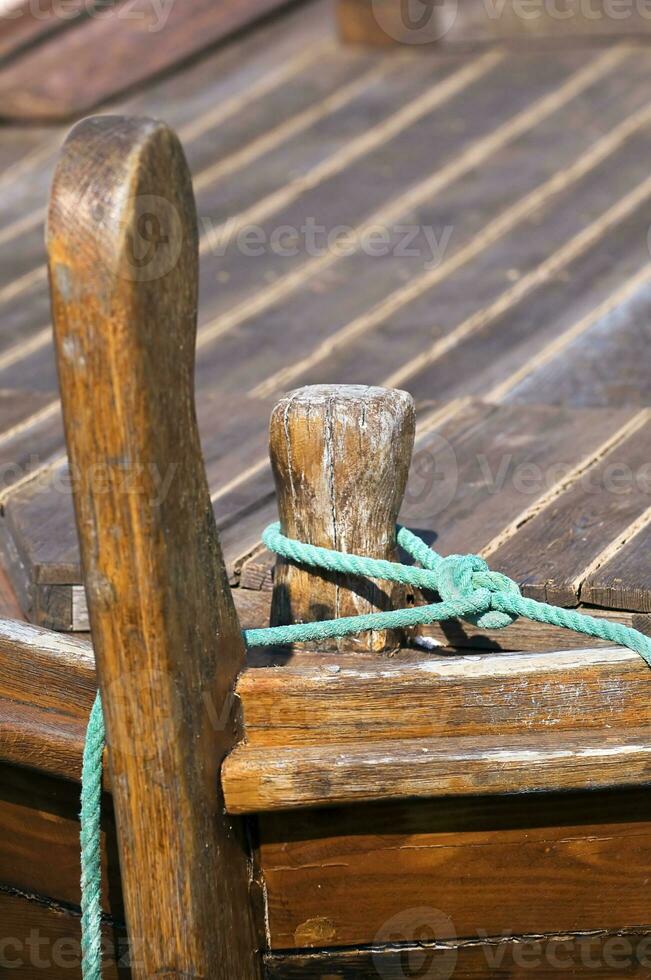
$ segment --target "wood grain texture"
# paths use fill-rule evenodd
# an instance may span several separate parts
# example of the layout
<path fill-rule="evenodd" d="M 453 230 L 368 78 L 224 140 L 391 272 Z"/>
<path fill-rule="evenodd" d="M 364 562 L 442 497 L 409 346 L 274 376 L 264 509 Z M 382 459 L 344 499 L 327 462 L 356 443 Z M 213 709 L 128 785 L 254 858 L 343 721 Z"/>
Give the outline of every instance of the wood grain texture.
<path fill-rule="evenodd" d="M 0 95 L 3 116 L 14 119 L 65 119 L 84 111 L 120 92 L 157 74 L 272 11 L 282 4 L 282 0 L 240 0 L 215 6 L 210 0 L 191 0 L 155 7 L 147 0 L 120 0 L 99 16 L 88 18 L 60 37 L 56 36 L 0 70 Z M 111 53 L 110 59 L 103 59 L 98 55 L 108 49 Z"/>
<path fill-rule="evenodd" d="M 249 865 L 240 833 L 221 813 L 216 771 L 235 737 L 231 691 L 245 652 L 226 579 L 201 456 L 194 408 L 193 383 L 197 277 L 197 229 L 189 172 L 177 139 L 164 125 L 145 120 L 106 116 L 85 120 L 69 136 L 54 181 L 48 223 L 48 247 L 54 320 L 63 409 L 91 621 L 106 721 L 112 785 L 114 789 L 127 920 L 131 938 L 144 941 L 144 952 L 133 976 L 258 977 L 249 901 Z M 174 474 L 166 495 L 157 495 L 154 474 Z"/>
<path fill-rule="evenodd" d="M 644 517 L 649 509 L 649 489 L 646 477 L 651 451 L 651 421 L 646 408 L 633 418 L 627 436 L 602 453 L 542 509 L 521 527 L 515 535 L 491 553 L 490 560 L 498 567 L 508 567 L 517 579 L 525 584 L 525 592 L 534 598 L 560 605 L 575 605 L 582 592 L 583 581 L 590 575 L 593 565 L 632 524 Z M 587 602 L 595 599 L 588 591 Z"/>
<path fill-rule="evenodd" d="M 374 741 L 446 737 L 490 737 L 558 732 L 559 746 L 569 731 L 624 729 L 651 725 L 651 709 L 645 706 L 650 669 L 638 655 L 626 650 L 581 650 L 563 652 L 459 655 L 405 650 L 382 662 L 371 656 L 347 654 L 334 660 L 302 651 L 289 659 L 284 651 L 272 654 L 249 652 L 249 666 L 236 685 L 243 715 L 247 746 L 285 748 L 306 746 L 344 748 L 355 742 L 371 747 Z"/>
<path fill-rule="evenodd" d="M 299 389 L 282 399 L 271 414 L 270 451 L 276 487 L 282 533 L 313 545 L 392 561 L 397 558 L 396 523 L 406 484 L 414 438 L 415 412 L 412 400 L 406 392 L 366 387 L 333 385 Z M 279 557 L 276 568 L 270 624 L 281 625 L 348 616 L 389 609 L 404 604 L 404 588 L 306 569 Z M 372 650 L 378 652 L 398 649 L 404 639 L 399 631 L 380 631 L 316 642 L 312 647 L 321 650 Z"/>
<path fill-rule="evenodd" d="M 372 949 L 337 950 L 322 952 L 267 955 L 265 961 L 269 980 L 356 980 L 404 980 L 409 977 L 453 977 L 457 980 L 475 980 L 489 976 L 498 980 L 526 980 L 533 975 L 539 980 L 557 980 L 560 970 L 566 978 L 602 977 L 611 980 L 622 970 L 626 976 L 641 980 L 647 977 L 651 934 L 642 932 L 546 935 L 525 937 L 496 937 L 486 941 L 479 940 L 438 942 L 421 938 L 423 934 L 433 936 L 436 922 L 430 918 L 407 915 L 393 922 L 392 938 L 396 939 L 413 932 L 415 942 L 398 942 L 391 947 L 376 946 Z"/>
<path fill-rule="evenodd" d="M 0 621 L 0 760 L 79 783 L 86 727 L 97 689 L 94 655 L 89 639 L 78 636 L 64 636 L 20 621 Z M 237 608 L 244 628 L 262 625 L 258 603 L 251 601 L 251 594 L 236 590 Z M 105 769 L 105 787 L 110 791 L 109 772 Z"/>
<path fill-rule="evenodd" d="M 528 42 L 533 46 L 542 40 L 571 38 L 579 40 L 646 36 L 650 31 L 648 19 L 642 10 L 632 9 L 624 16 L 618 15 L 606 0 L 597 3 L 588 10 L 580 3 L 570 2 L 554 7 L 532 7 L 514 0 L 509 0 L 499 8 L 489 8 L 479 0 L 458 4 L 452 0 L 444 0 L 439 4 L 397 4 L 389 0 L 337 0 L 336 17 L 340 38 L 347 43 L 379 47 L 402 45 L 424 45 L 432 57 L 431 46 L 462 44 L 481 41 L 517 40 L 520 44 Z"/>
<path fill-rule="evenodd" d="M 651 527 L 647 519 L 650 515 L 644 515 L 637 526 L 626 528 L 616 548 L 602 554 L 603 561 L 587 575 L 582 584 L 582 593 L 588 601 L 619 609 L 623 606 L 644 613 L 651 613 L 651 596 L 649 592 L 649 572 L 644 558 L 651 538 Z"/>
<path fill-rule="evenodd" d="M 651 859 L 651 827 L 648 821 L 649 789 L 624 792 L 470 798 L 326 809 L 260 817 L 260 854 L 267 887 L 271 949 L 281 950 L 381 944 L 383 936 L 405 941 L 422 935 L 411 913 L 426 909 L 435 916 L 427 921 L 437 940 L 533 935 L 640 927 L 648 932 L 649 914 L 645 885 Z"/>
<path fill-rule="evenodd" d="M 51 904 L 46 898 L 34 899 L 4 891 L 0 884 L 0 943 L 3 952 L 2 959 L 3 972 L 17 980 L 39 980 L 44 976 L 56 980 L 81 980 L 81 934 L 79 913 Z M 126 965 L 130 959 L 124 929 L 109 924 L 104 924 L 102 937 L 104 950 L 103 977 L 107 980 L 128 980 L 130 973 Z"/>
<path fill-rule="evenodd" d="M 0 764 L 0 881 L 4 886 L 22 894 L 47 896 L 52 902 L 72 908 L 78 908 L 80 903 L 79 784 L 55 778 L 16 766 Z M 102 907 L 105 914 L 120 922 L 124 920 L 114 815 L 110 796 L 105 795 L 102 802 Z"/>
<path fill-rule="evenodd" d="M 228 812 L 239 814 L 389 800 L 606 788 L 648 784 L 651 777 L 651 727 L 602 732 L 534 733 L 529 736 L 457 737 L 379 741 L 363 745 L 359 741 L 293 748 L 237 746 L 222 767 L 222 783 Z"/>
<path fill-rule="evenodd" d="M 75 0 L 62 6 L 54 0 L 41 0 L 37 6 L 27 0 L 5 0 L 0 7 L 0 58 L 16 57 L 24 49 L 35 44 L 41 43 L 46 39 L 73 25 L 80 17 L 93 15 L 102 0 Z"/>

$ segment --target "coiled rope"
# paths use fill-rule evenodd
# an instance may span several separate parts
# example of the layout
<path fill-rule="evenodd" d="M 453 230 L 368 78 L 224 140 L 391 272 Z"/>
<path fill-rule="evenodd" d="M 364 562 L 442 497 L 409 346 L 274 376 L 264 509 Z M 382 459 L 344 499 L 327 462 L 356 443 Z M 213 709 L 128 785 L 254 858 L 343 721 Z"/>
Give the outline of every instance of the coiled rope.
<path fill-rule="evenodd" d="M 292 644 L 368 631 L 411 627 L 457 618 L 464 619 L 483 629 L 503 629 L 521 617 L 582 633 L 633 650 L 651 667 L 651 639 L 629 627 L 523 597 L 516 582 L 505 575 L 491 570 L 484 559 L 476 555 L 439 556 L 419 537 L 404 527 L 398 529 L 397 542 L 421 567 L 364 557 L 313 546 L 284 536 L 277 522 L 264 530 L 263 541 L 270 550 L 295 564 L 366 578 L 396 582 L 438 594 L 442 601 L 403 609 L 317 622 L 242 631 L 247 647 Z M 82 973 L 84 980 L 101 980 L 101 895 L 100 826 L 102 775 L 102 756 L 105 738 L 101 701 L 99 693 L 90 716 L 83 758 L 81 819 Z"/>

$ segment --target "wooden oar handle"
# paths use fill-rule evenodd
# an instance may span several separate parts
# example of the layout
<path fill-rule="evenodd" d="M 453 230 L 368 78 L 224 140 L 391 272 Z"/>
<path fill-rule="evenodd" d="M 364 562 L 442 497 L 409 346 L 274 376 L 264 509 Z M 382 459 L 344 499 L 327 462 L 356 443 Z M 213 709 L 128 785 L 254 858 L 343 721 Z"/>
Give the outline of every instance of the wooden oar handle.
<path fill-rule="evenodd" d="M 133 977 L 203 977 L 218 980 L 259 977 L 248 892 L 249 869 L 240 835 L 224 815 L 218 776 L 220 764 L 235 739 L 231 692 L 244 658 L 243 641 L 226 578 L 203 464 L 195 415 L 193 384 L 198 268 L 197 224 L 190 174 L 177 137 L 165 126 L 152 120 L 104 116 L 85 120 L 73 130 L 64 147 L 52 188 L 47 238 L 58 367 L 83 566 L 106 725 L 127 920 L 134 947 Z"/>
<path fill-rule="evenodd" d="M 285 396 L 273 410 L 270 432 L 270 450 L 283 533 L 315 545 L 391 560 L 396 560 L 395 526 L 405 490 L 414 439 L 415 412 L 412 398 L 406 392 L 366 386 L 321 385 L 302 388 Z M 405 602 L 402 587 L 298 568 L 281 559 L 276 565 L 272 609 L 272 625 L 311 621 L 389 609 Z M 310 644 L 312 649 L 386 651 L 399 648 L 403 637 L 395 631 L 380 631 Z"/>

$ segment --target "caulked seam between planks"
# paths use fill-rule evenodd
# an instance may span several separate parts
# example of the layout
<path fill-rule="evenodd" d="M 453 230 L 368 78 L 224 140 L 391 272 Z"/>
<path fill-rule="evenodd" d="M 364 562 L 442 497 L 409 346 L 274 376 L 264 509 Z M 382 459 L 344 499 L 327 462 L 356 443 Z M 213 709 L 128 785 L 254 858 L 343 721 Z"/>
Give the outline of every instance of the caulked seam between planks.
<path fill-rule="evenodd" d="M 651 505 L 641 514 L 613 541 L 600 552 L 595 558 L 580 574 L 573 583 L 580 598 L 582 589 L 585 582 L 596 571 L 610 560 L 626 545 L 640 533 L 647 528 L 651 520 Z"/>
<path fill-rule="evenodd" d="M 42 477 L 48 473 L 56 471 L 66 464 L 68 459 L 66 451 L 42 463 L 0 492 L 0 512 L 4 509 L 7 503 L 15 494 Z"/>
<path fill-rule="evenodd" d="M 206 111 L 179 128 L 178 135 L 181 140 L 186 143 L 192 142 L 216 126 L 231 118 L 261 96 L 267 95 L 307 67 L 311 65 L 316 68 L 314 59 L 320 57 L 326 51 L 335 49 L 335 43 L 331 38 L 324 41 L 316 41 L 282 65 L 274 67 L 248 86 L 245 90 L 234 95 Z"/>
<path fill-rule="evenodd" d="M 482 163 L 511 140 L 519 136 L 559 109 L 592 83 L 615 67 L 631 49 L 624 47 L 618 47 L 577 72 L 557 89 L 541 98 L 532 106 L 511 118 L 488 136 L 476 141 L 459 156 L 397 196 L 392 201 L 373 212 L 347 233 L 347 241 L 358 250 L 364 232 L 379 224 L 390 224 Z M 324 271 L 341 259 L 334 247 L 330 252 L 310 260 L 247 300 L 228 310 L 200 328 L 197 346 L 202 347 L 289 295 L 316 274 Z"/>
<path fill-rule="evenodd" d="M 416 424 L 416 437 L 421 436 L 454 415 L 464 407 L 470 404 L 474 399 L 470 396 L 455 399 L 448 403 L 424 415 Z M 270 467 L 269 457 L 265 456 L 252 464 L 245 470 L 229 481 L 215 490 L 211 495 L 211 501 L 214 503 L 245 482 Z"/>
<path fill-rule="evenodd" d="M 620 288 L 616 290 L 601 303 L 550 343 L 519 369 L 512 373 L 505 381 L 498 384 L 485 395 L 487 401 L 502 401 L 504 397 L 524 380 L 552 360 L 601 319 L 606 316 L 636 293 L 640 286 L 648 282 L 651 277 L 651 263 L 647 263 L 642 269 L 626 280 Z"/>
<path fill-rule="evenodd" d="M 389 386 L 399 386 L 418 373 L 430 366 L 471 335 L 478 332 L 517 304 L 532 291 L 542 285 L 566 265 L 580 257 L 583 253 L 596 244 L 608 232 L 623 220 L 631 215 L 635 209 L 651 195 L 651 175 L 574 236 L 545 260 L 497 297 L 491 304 L 477 311 L 437 341 L 426 351 L 418 355 L 387 378 L 384 383 Z"/>
<path fill-rule="evenodd" d="M 581 459 L 569 472 L 528 508 L 521 512 L 514 520 L 478 552 L 484 559 L 494 552 L 517 533 L 523 525 L 527 523 L 568 489 L 589 469 L 596 464 L 613 449 L 641 428 L 651 417 L 651 409 L 643 409 L 625 423 L 594 450 Z M 472 397 L 458 399 L 425 416 L 421 425 L 417 425 L 417 437 L 423 436 L 445 422 L 455 417 L 468 405 L 473 401 Z M 267 552 L 263 544 L 259 542 L 242 558 L 238 559 L 240 566 L 250 559 Z M 269 463 L 266 459 L 258 462 L 257 466 L 260 470 Z"/>
<path fill-rule="evenodd" d="M 296 135 L 346 105 L 372 83 L 382 78 L 396 67 L 392 59 L 387 59 L 345 85 L 332 92 L 316 104 L 303 110 L 277 126 L 260 135 L 240 149 L 200 171 L 193 179 L 195 191 L 200 191 L 210 184 L 240 168 L 248 165 L 283 142 Z M 209 231 L 203 235 L 200 247 L 200 255 L 212 249 L 214 231 Z M 222 226 L 229 226 L 230 218 Z"/>
<path fill-rule="evenodd" d="M 179 128 L 178 135 L 187 145 L 218 124 L 224 122 L 257 98 L 270 92 L 305 67 L 313 63 L 320 50 L 334 49 L 334 42 L 328 40 L 311 44 L 306 50 L 280 67 L 274 68 L 248 87 L 246 91 L 233 96 L 217 106 L 214 106 L 184 126 Z M 4 244 L 36 226 L 40 221 L 45 220 L 46 208 L 40 208 L 0 230 L 0 245 Z"/>
<path fill-rule="evenodd" d="M 8 302 L 28 291 L 34 286 L 42 282 L 47 276 L 47 265 L 41 264 L 4 286 L 0 291 L 0 304 Z"/>
<path fill-rule="evenodd" d="M 391 293 L 367 312 L 359 315 L 324 341 L 310 354 L 291 365 L 276 372 L 253 389 L 252 396 L 265 396 L 286 384 L 303 371 L 309 369 L 354 339 L 380 325 L 385 319 L 442 281 L 513 229 L 523 220 L 554 196 L 564 191 L 621 147 L 626 140 L 651 119 L 651 105 L 634 114 L 591 147 L 564 171 L 556 174 L 498 215 L 452 257 Z"/>
<path fill-rule="evenodd" d="M 505 56 L 502 51 L 490 51 L 454 72 L 443 81 L 437 80 L 420 96 L 403 106 L 389 117 L 350 141 L 306 172 L 237 214 L 232 216 L 211 231 L 209 245 L 216 249 L 224 246 L 233 235 L 247 225 L 262 222 L 306 192 L 346 169 L 353 162 L 394 138 L 429 112 L 443 104 L 494 68 Z"/>
<path fill-rule="evenodd" d="M 541 284 L 540 270 L 545 270 L 546 277 L 558 271 L 559 264 L 575 259 L 582 249 L 592 244 L 595 233 L 608 228 L 614 214 L 616 220 L 636 207 L 641 191 L 643 196 L 651 193 L 651 177 L 641 184 L 574 237 L 528 275 L 504 293 L 493 303 L 474 314 L 455 329 L 454 333 L 464 329 L 469 322 L 478 322 L 478 329 L 486 325 L 494 316 L 503 314 L 512 303 L 518 302 L 522 298 L 517 288 L 524 282 L 531 289 Z M 605 314 L 623 300 L 651 275 L 651 263 L 624 283 L 620 289 L 616 290 L 592 311 L 575 323 L 548 347 L 560 344 L 566 338 L 568 343 L 583 332 L 599 317 Z M 454 401 L 424 418 L 417 428 L 420 434 L 428 430 L 424 426 L 431 428 L 455 414 L 461 406 L 471 400 L 461 398 L 458 403 Z M 212 495 L 213 502 L 246 480 L 262 471 L 269 464 L 265 456 Z M 515 378 L 514 384 L 518 382 L 524 368 L 519 368 L 490 392 L 486 397 L 486 401 L 492 401 L 493 397 L 505 394 L 512 387 L 511 378 Z M 399 371 L 383 380 L 381 384 L 390 387 L 400 387 Z M 645 114 L 651 114 L 651 107 L 645 110 Z M 575 253 L 577 246 L 581 249 Z"/>
<path fill-rule="evenodd" d="M 369 216 L 351 232 L 358 242 L 365 229 L 380 222 L 388 223 L 449 183 L 480 163 L 507 142 L 555 111 L 602 75 L 610 71 L 633 50 L 626 45 L 619 45 L 577 72 L 555 91 L 543 97 L 533 106 L 511 119 L 490 136 L 476 142 L 458 159 L 450 162 L 425 180 L 417 184 Z M 200 348 L 292 292 L 318 272 L 323 270 L 339 259 L 334 250 L 328 254 L 307 262 L 249 300 L 227 311 L 200 329 L 196 346 Z M 45 277 L 47 268 L 44 264 L 0 290 L 0 303 L 20 294 Z M 32 340 L 26 342 L 25 355 L 46 346 L 49 337 L 49 328 L 43 328 Z M 14 345 L 0 360 L 0 369 L 15 363 L 23 357 L 20 345 Z M 503 58 L 503 54 L 492 52 L 495 65 Z M 477 63 L 473 63 L 460 71 L 467 71 Z M 449 77 L 448 82 L 458 76 L 458 72 Z"/>
<path fill-rule="evenodd" d="M 231 216 L 220 226 L 201 236 L 200 245 L 200 255 L 211 250 L 219 251 L 237 231 L 250 222 L 261 221 L 308 190 L 315 187 L 324 180 L 345 169 L 351 162 L 390 139 L 431 109 L 441 104 L 485 73 L 505 57 L 502 52 L 490 52 L 458 70 L 442 83 L 437 81 L 425 94 L 402 108 L 387 120 L 353 140 L 314 167 L 306 174 L 269 195 L 239 215 Z M 47 267 L 43 263 L 0 290 L 0 304 L 20 295 L 45 278 Z"/>
<path fill-rule="evenodd" d="M 42 407 L 30 416 L 5 431 L 0 433 L 0 445 L 4 444 L 17 436 L 22 434 L 32 428 L 39 423 L 48 419 L 54 414 L 59 405 L 59 400 L 57 399 Z"/>
<path fill-rule="evenodd" d="M 636 414 L 591 453 L 582 458 L 577 465 L 528 508 L 521 512 L 519 516 L 483 548 L 480 553 L 485 558 L 493 553 L 510 539 L 527 523 L 535 517 L 567 491 L 589 469 L 600 462 L 606 455 L 645 425 L 651 418 L 651 409 L 645 408 Z"/>

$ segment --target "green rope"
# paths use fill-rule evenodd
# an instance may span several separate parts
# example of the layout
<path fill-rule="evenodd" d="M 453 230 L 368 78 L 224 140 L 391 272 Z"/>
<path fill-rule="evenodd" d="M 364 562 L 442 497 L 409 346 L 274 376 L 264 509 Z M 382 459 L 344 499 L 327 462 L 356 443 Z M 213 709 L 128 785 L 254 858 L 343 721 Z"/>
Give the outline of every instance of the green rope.
<path fill-rule="evenodd" d="M 462 618 L 484 629 L 503 629 L 520 617 L 568 629 L 629 648 L 639 654 L 651 667 L 651 639 L 630 627 L 522 597 L 518 584 L 504 574 L 492 571 L 481 557 L 474 555 L 439 556 L 421 539 L 406 528 L 399 528 L 397 539 L 399 544 L 421 567 L 348 554 L 314 546 L 285 537 L 276 522 L 263 531 L 263 541 L 270 550 L 291 562 L 342 574 L 400 583 L 440 595 L 440 602 L 389 611 L 316 622 L 242 631 L 247 647 L 292 644 L 368 631 L 410 627 L 457 618 Z M 104 728 L 100 697 L 98 693 L 89 721 L 83 760 L 81 824 L 83 980 L 101 980 L 101 905 L 100 816 Z"/>
<path fill-rule="evenodd" d="M 81 845 L 81 893 L 82 975 L 85 980 L 101 980 L 101 827 L 102 761 L 105 739 L 104 724 L 100 694 L 98 693 L 91 712 L 87 729 L 82 766 L 81 811 L 80 815 L 81 827 L 80 837 Z"/>

